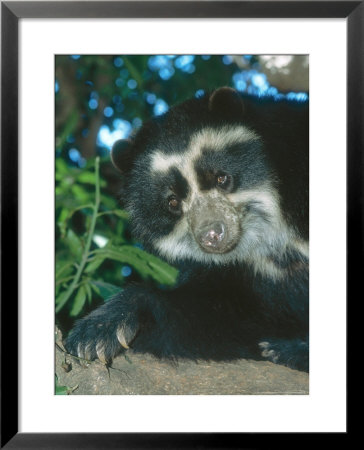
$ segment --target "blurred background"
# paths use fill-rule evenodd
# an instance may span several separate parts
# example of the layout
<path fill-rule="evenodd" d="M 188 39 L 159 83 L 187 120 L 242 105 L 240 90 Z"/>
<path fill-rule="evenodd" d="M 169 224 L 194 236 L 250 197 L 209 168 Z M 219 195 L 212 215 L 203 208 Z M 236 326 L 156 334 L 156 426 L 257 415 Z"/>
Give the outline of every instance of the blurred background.
<path fill-rule="evenodd" d="M 144 251 L 141 245 L 133 240 L 129 227 L 127 215 L 117 202 L 121 176 L 110 163 L 109 152 L 114 142 L 133 133 L 151 116 L 163 114 L 173 105 L 194 96 L 198 97 L 221 86 L 230 86 L 242 92 L 258 96 L 269 96 L 304 102 L 308 100 L 308 56 L 304 55 L 72 55 L 58 55 L 55 59 L 55 115 L 56 271 L 56 323 L 67 333 L 74 320 L 108 299 L 128 282 L 143 279 L 167 288 L 174 284 L 178 273 L 176 269 Z"/>

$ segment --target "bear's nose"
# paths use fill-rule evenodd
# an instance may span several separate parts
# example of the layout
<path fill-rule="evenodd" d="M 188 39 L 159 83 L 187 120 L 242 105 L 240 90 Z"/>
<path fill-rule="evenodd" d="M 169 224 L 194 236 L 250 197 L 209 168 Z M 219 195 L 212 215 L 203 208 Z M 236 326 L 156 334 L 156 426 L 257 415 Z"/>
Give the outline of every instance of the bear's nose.
<path fill-rule="evenodd" d="M 224 245 L 223 242 L 226 235 L 226 231 L 225 225 L 221 222 L 217 222 L 203 226 L 198 235 L 198 239 L 199 243 L 205 250 L 213 252 L 218 251 Z"/>

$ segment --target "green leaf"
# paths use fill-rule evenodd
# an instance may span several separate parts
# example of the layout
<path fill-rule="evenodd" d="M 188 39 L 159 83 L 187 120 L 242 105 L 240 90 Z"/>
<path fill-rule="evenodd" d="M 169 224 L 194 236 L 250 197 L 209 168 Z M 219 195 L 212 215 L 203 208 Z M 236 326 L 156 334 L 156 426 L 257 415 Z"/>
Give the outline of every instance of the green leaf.
<path fill-rule="evenodd" d="M 58 395 L 68 395 L 69 388 L 66 386 L 62 386 L 56 385 L 55 390 L 55 394 Z"/>
<path fill-rule="evenodd" d="M 57 223 L 60 224 L 66 220 L 70 212 L 68 208 L 63 207 L 59 215 Z"/>
<path fill-rule="evenodd" d="M 82 187 L 76 184 L 73 184 L 71 190 L 74 195 L 81 203 L 85 203 L 90 201 L 91 199 L 92 201 L 92 194 L 88 192 Z"/>
<path fill-rule="evenodd" d="M 85 283 L 84 286 L 86 291 L 88 303 L 91 304 L 92 300 L 92 290 L 90 284 L 91 283 Z"/>
<path fill-rule="evenodd" d="M 58 305 L 62 303 L 66 296 L 67 292 L 67 290 L 63 290 L 58 296 L 57 294 L 55 301 L 56 305 Z M 60 309 L 62 309 L 61 307 Z"/>
<path fill-rule="evenodd" d="M 176 282 L 178 274 L 178 270 L 164 262 L 160 260 L 154 260 L 152 259 L 147 262 L 149 266 L 150 266 L 154 273 L 153 277 L 162 284 L 169 285 L 174 285 Z"/>
<path fill-rule="evenodd" d="M 99 287 L 94 283 L 96 282 L 90 282 L 90 286 L 93 291 L 99 296 L 101 296 L 101 293 Z"/>
<path fill-rule="evenodd" d="M 101 249 L 95 250 L 94 253 L 100 256 L 124 263 L 128 264 L 135 268 L 142 277 L 146 278 L 150 277 L 159 283 L 167 286 L 174 285 L 177 279 L 178 274 L 178 270 L 156 257 L 134 246 L 123 245 L 119 247 L 108 247 Z"/>
<path fill-rule="evenodd" d="M 59 157 L 55 160 L 56 175 L 58 173 L 62 175 L 66 175 L 69 173 L 69 169 L 64 159 L 63 159 Z"/>
<path fill-rule="evenodd" d="M 104 257 L 98 257 L 100 256 L 96 257 L 91 261 L 88 264 L 85 269 L 85 273 L 89 273 L 93 272 L 103 263 L 105 259 Z"/>
<path fill-rule="evenodd" d="M 63 207 L 58 218 L 57 223 L 60 229 L 61 235 L 64 237 L 66 233 L 67 221 L 68 220 L 66 220 L 69 214 L 69 209 L 64 207 Z"/>
<path fill-rule="evenodd" d="M 76 295 L 71 309 L 70 314 L 73 317 L 78 316 L 81 311 L 85 303 L 86 299 L 86 295 L 87 293 L 85 288 L 83 284 L 78 290 Z"/>
<path fill-rule="evenodd" d="M 121 291 L 120 287 L 114 285 L 109 283 L 98 281 L 92 281 L 90 286 L 95 286 L 97 287 L 102 298 L 106 301 L 116 294 L 117 293 Z"/>
<path fill-rule="evenodd" d="M 115 209 L 117 206 L 117 200 L 109 196 L 105 195 L 101 193 L 100 196 L 101 201 L 104 207 L 108 208 L 109 209 Z"/>
<path fill-rule="evenodd" d="M 81 183 L 96 185 L 96 177 L 95 173 L 85 171 L 87 172 L 81 172 L 79 176 L 77 177 L 77 181 Z M 100 179 L 99 182 L 101 187 L 105 187 L 107 184 L 105 180 Z"/>
<path fill-rule="evenodd" d="M 56 374 L 55 376 L 55 394 L 58 395 L 68 395 L 78 388 L 78 385 L 72 388 L 67 386 L 63 386 L 59 385 L 58 378 Z"/>
<path fill-rule="evenodd" d="M 79 237 L 74 233 L 72 229 L 69 229 L 66 236 L 65 240 L 73 256 L 75 256 L 79 259 L 81 257 L 83 248 L 82 243 Z"/>
<path fill-rule="evenodd" d="M 114 210 L 113 213 L 114 214 L 119 217 L 125 220 L 128 220 L 129 218 L 129 214 L 124 210 Z"/>
<path fill-rule="evenodd" d="M 65 277 L 70 276 L 73 271 L 73 262 L 68 262 L 66 263 L 61 265 L 56 263 L 56 275 L 55 273 L 56 282 Z"/>
<path fill-rule="evenodd" d="M 99 217 L 107 215 L 115 215 L 123 219 L 124 220 L 128 220 L 129 218 L 129 217 L 128 213 L 124 210 L 115 209 L 113 210 L 103 211 L 98 214 L 98 218 Z"/>

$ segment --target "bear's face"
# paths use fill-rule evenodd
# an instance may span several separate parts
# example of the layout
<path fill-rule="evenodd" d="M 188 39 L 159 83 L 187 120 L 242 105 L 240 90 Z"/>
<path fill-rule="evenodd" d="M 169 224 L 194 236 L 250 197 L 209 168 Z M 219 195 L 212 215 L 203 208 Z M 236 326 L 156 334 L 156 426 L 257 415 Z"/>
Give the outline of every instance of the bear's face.
<path fill-rule="evenodd" d="M 145 124 L 132 141 L 117 143 L 113 149 L 113 162 L 121 169 L 127 167 L 125 193 L 126 207 L 130 214 L 134 235 L 147 246 L 171 262 L 188 259 L 205 263 L 225 264 L 246 261 L 254 261 L 255 266 L 264 263 L 267 267 L 268 255 L 274 246 L 282 247 L 282 240 L 293 239 L 293 234 L 282 218 L 274 176 L 265 157 L 263 140 L 249 127 L 243 124 L 243 106 L 237 92 L 223 87 L 208 98 L 190 101 L 173 108 L 164 116 Z"/>

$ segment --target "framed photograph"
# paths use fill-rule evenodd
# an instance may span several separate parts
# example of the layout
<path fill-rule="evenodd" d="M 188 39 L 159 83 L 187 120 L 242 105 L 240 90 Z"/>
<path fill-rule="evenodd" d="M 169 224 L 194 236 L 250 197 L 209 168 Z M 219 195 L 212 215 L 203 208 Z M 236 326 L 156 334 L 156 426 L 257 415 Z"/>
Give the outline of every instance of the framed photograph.
<path fill-rule="evenodd" d="M 1 249 L 2 254 L 1 353 L 1 445 L 6 448 L 53 448 L 216 447 L 254 446 L 276 433 L 347 433 L 347 334 L 346 302 L 361 270 L 363 107 L 363 2 L 220 2 L 108 2 L 2 2 Z M 172 363 L 156 363 L 151 355 L 174 360 L 186 357 L 198 361 L 195 371 L 181 361 L 178 377 Z M 236 263 L 252 267 L 254 281 L 233 277 Z M 234 309 L 242 285 L 247 305 Z M 294 316 L 275 302 L 285 296 Z M 259 278 L 285 286 L 278 293 Z M 212 295 L 217 299 L 209 314 L 204 315 Z M 310 235 L 310 277 L 308 283 L 308 231 Z M 243 357 L 244 364 L 217 363 Z M 264 315 L 264 330 L 257 332 L 256 325 Z M 210 267 L 223 258 L 223 271 Z M 259 242 L 259 255 L 254 253 L 252 242 Z M 254 335 L 255 349 L 245 340 Z M 122 191 L 121 207 L 115 200 Z M 265 148 L 279 148 L 277 155 Z"/>

